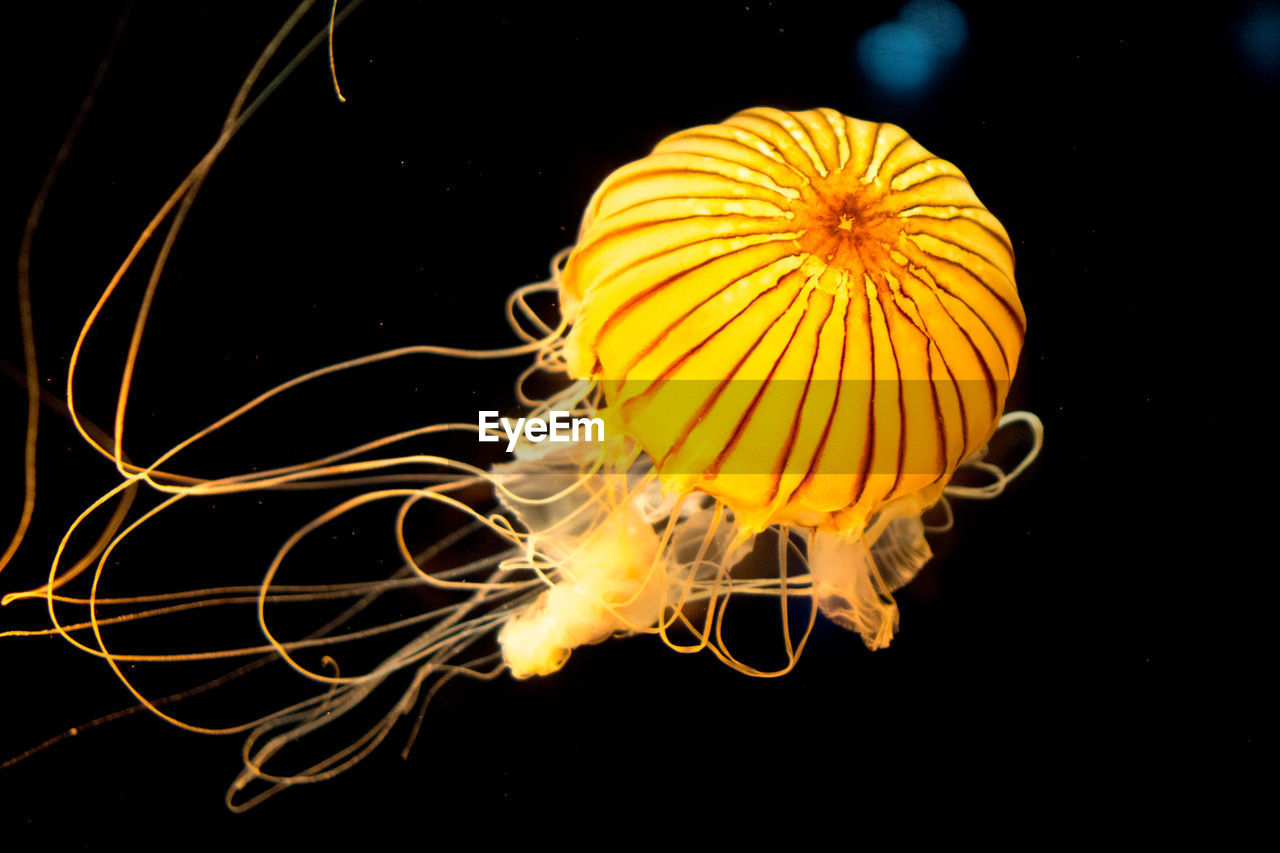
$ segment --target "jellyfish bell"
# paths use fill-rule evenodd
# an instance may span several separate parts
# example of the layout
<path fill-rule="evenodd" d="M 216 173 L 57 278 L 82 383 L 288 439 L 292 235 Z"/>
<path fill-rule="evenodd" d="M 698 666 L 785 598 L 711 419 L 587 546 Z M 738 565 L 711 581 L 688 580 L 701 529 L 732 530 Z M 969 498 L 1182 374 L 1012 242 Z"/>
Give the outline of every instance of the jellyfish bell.
<path fill-rule="evenodd" d="M 565 300 L 573 323 L 565 349 L 569 371 L 601 382 L 617 421 L 665 469 L 681 469 L 680 488 L 706 491 L 730 503 L 751 530 L 785 522 L 840 533 L 860 532 L 878 508 L 900 498 L 921 508 L 934 503 L 954 467 L 987 440 L 999 419 L 1026 325 L 1014 286 L 1010 240 L 953 165 L 931 155 L 896 126 L 858 121 L 826 109 L 793 114 L 761 109 L 742 112 L 720 125 L 690 129 L 663 140 L 650 156 L 614 172 L 594 195 L 564 275 Z M 945 399 L 904 399 L 897 394 L 850 399 L 859 389 L 867 397 L 877 379 L 903 385 L 904 392 L 952 390 Z M 749 478 L 716 476 L 737 457 L 770 470 Z M 681 381 L 715 382 L 710 400 L 691 399 Z M 872 484 L 859 477 L 863 460 L 871 462 Z M 754 392 L 723 395 L 731 382 Z M 936 464 L 936 471 L 912 471 L 913 463 Z M 786 398 L 769 407 L 769 392 Z"/>

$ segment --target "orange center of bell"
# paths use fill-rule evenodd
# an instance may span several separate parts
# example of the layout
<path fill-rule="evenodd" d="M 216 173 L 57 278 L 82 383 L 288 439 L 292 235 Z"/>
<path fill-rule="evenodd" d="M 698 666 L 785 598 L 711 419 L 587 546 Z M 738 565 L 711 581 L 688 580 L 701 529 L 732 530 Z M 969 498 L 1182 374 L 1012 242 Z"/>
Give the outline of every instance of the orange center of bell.
<path fill-rule="evenodd" d="M 900 231 L 900 224 L 887 207 L 885 189 L 878 180 L 864 184 L 858 179 L 836 172 L 810 185 L 808 193 L 793 205 L 796 225 L 803 232 L 797 239 L 798 246 L 817 261 L 860 279 L 865 272 L 873 272 L 881 266 L 887 247 L 893 245 Z"/>

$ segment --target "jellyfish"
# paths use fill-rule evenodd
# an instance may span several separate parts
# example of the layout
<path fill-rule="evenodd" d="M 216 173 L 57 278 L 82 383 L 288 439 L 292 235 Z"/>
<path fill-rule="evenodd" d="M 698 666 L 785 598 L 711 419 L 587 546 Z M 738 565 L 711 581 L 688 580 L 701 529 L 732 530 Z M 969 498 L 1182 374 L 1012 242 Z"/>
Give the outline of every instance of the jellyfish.
<path fill-rule="evenodd" d="M 243 735 L 242 769 L 227 790 L 227 806 L 242 811 L 291 786 L 328 779 L 359 763 L 409 717 L 408 751 L 435 693 L 453 679 L 536 678 L 563 669 L 576 649 L 620 636 L 652 635 L 678 653 L 708 653 L 748 676 L 776 677 L 794 669 L 820 615 L 858 633 L 871 650 L 888 646 L 900 624 L 894 596 L 932 557 L 925 533 L 951 525 L 950 500 L 995 498 L 1039 453 L 1043 430 L 1033 414 L 1003 412 L 1027 323 L 1015 288 L 1011 239 L 955 166 L 932 155 L 898 126 L 852 119 L 835 110 L 745 109 L 722 121 L 677 132 L 607 177 L 588 203 L 575 244 L 553 257 L 546 280 L 514 289 L 505 303 L 506 322 L 520 343 L 498 349 L 405 346 L 323 366 L 266 390 L 146 460 L 125 452 L 131 381 L 167 255 L 214 161 L 298 61 L 259 87 L 262 71 L 308 6 L 304 3 L 267 48 L 243 84 L 215 141 L 146 227 L 86 320 L 68 366 L 66 410 L 84 442 L 115 467 L 117 484 L 86 505 L 59 542 L 42 585 L 5 594 L 5 608 L 37 607 L 49 625 L 0 631 L 6 637 L 56 634 L 109 667 L 140 708 L 191 732 Z M 483 435 L 483 423 L 440 422 L 377 437 L 312 458 L 208 477 L 183 468 L 184 454 L 310 387 L 403 359 L 526 359 L 515 381 L 522 422 L 543 426 L 512 434 L 510 459 L 488 468 L 432 448 L 444 435 Z M 334 497 L 268 554 L 238 560 L 258 573 L 257 582 L 187 585 L 179 572 L 158 592 L 104 593 L 112 578 L 136 565 L 124 547 L 194 504 L 266 495 L 282 498 Z M 77 408 L 75 393 L 86 338 L 134 261 L 160 234 L 160 249 L 138 306 L 111 431 L 93 426 Z M 354 514 L 385 506 L 396 563 L 381 576 L 320 581 L 317 568 L 298 555 Z M 785 662 L 770 669 L 735 654 L 724 628 L 733 600 L 777 602 Z M 234 690 L 269 672 L 292 676 L 293 698 L 216 723 L 182 710 L 212 691 Z M 1030 449 L 1008 471 L 984 459 L 988 440 L 1005 425 L 1026 430 Z M 201 636 L 204 647 L 177 646 L 173 626 L 205 618 L 227 632 Z M 548 435 L 558 417 L 600 423 L 593 437 L 559 442 Z M 153 693 L 140 673 L 155 667 L 192 671 Z M 426 548 L 412 545 L 424 513 L 439 532 Z M 299 56 L 331 40 L 336 16 Z M 793 631 L 793 606 L 807 605 L 807 615 Z"/>
<path fill-rule="evenodd" d="M 954 165 L 931 154 L 898 126 L 856 120 L 829 109 L 791 112 L 761 107 L 669 136 L 645 158 L 613 172 L 591 199 L 561 287 L 571 327 L 564 344 L 567 370 L 602 386 L 613 431 L 632 436 L 654 464 L 668 493 L 709 495 L 730 510 L 738 542 L 778 525 L 808 531 L 813 596 L 824 614 L 857 630 L 872 649 L 886 645 L 898 621 L 890 592 L 910 580 L 930 555 L 919 516 L 941 500 L 955 470 L 975 457 L 998 427 L 1027 322 L 1014 285 L 1012 243 Z M 1010 415 L 1031 428 L 1038 448 L 1040 430 L 1033 416 Z"/>

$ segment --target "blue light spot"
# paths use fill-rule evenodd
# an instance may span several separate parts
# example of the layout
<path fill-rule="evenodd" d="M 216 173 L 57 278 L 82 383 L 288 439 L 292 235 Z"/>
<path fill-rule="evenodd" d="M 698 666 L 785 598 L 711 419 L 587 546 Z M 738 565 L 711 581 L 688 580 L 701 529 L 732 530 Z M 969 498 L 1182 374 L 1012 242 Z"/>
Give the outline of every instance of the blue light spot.
<path fill-rule="evenodd" d="M 1280 77 L 1280 3 L 1259 3 L 1247 12 L 1237 27 L 1237 40 L 1242 56 L 1252 71 L 1261 76 L 1268 78 Z"/>
<path fill-rule="evenodd" d="M 858 64 L 868 81 L 886 95 L 900 99 L 913 99 L 925 95 L 962 51 L 968 40 L 968 26 L 964 14 L 949 0 L 912 0 L 903 6 L 897 20 L 879 25 L 865 32 L 857 43 L 856 54 Z"/>
<path fill-rule="evenodd" d="M 934 75 L 937 62 L 936 51 L 928 36 L 915 27 L 895 22 L 880 25 L 870 30 L 859 40 L 857 53 L 860 65 L 870 80 L 884 89 L 904 94 L 914 92 L 926 86 Z"/>

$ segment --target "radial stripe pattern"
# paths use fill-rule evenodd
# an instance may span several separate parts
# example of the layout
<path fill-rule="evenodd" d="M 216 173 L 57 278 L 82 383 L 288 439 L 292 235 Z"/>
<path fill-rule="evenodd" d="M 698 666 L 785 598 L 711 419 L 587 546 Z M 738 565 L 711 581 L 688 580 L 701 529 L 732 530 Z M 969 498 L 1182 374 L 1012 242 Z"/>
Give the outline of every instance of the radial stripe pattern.
<path fill-rule="evenodd" d="M 565 351 L 573 374 L 602 382 L 611 426 L 634 438 L 653 459 L 669 488 L 709 492 L 728 504 L 748 530 L 784 522 L 856 536 L 887 505 L 917 511 L 935 502 L 960 461 L 986 442 L 999 418 L 1024 337 L 1025 317 L 1016 291 L 1012 241 L 954 165 L 931 154 L 896 125 L 855 120 L 828 108 L 799 112 L 757 108 L 667 137 L 646 157 L 616 170 L 593 195 L 563 277 L 562 302 L 573 323 Z"/>

